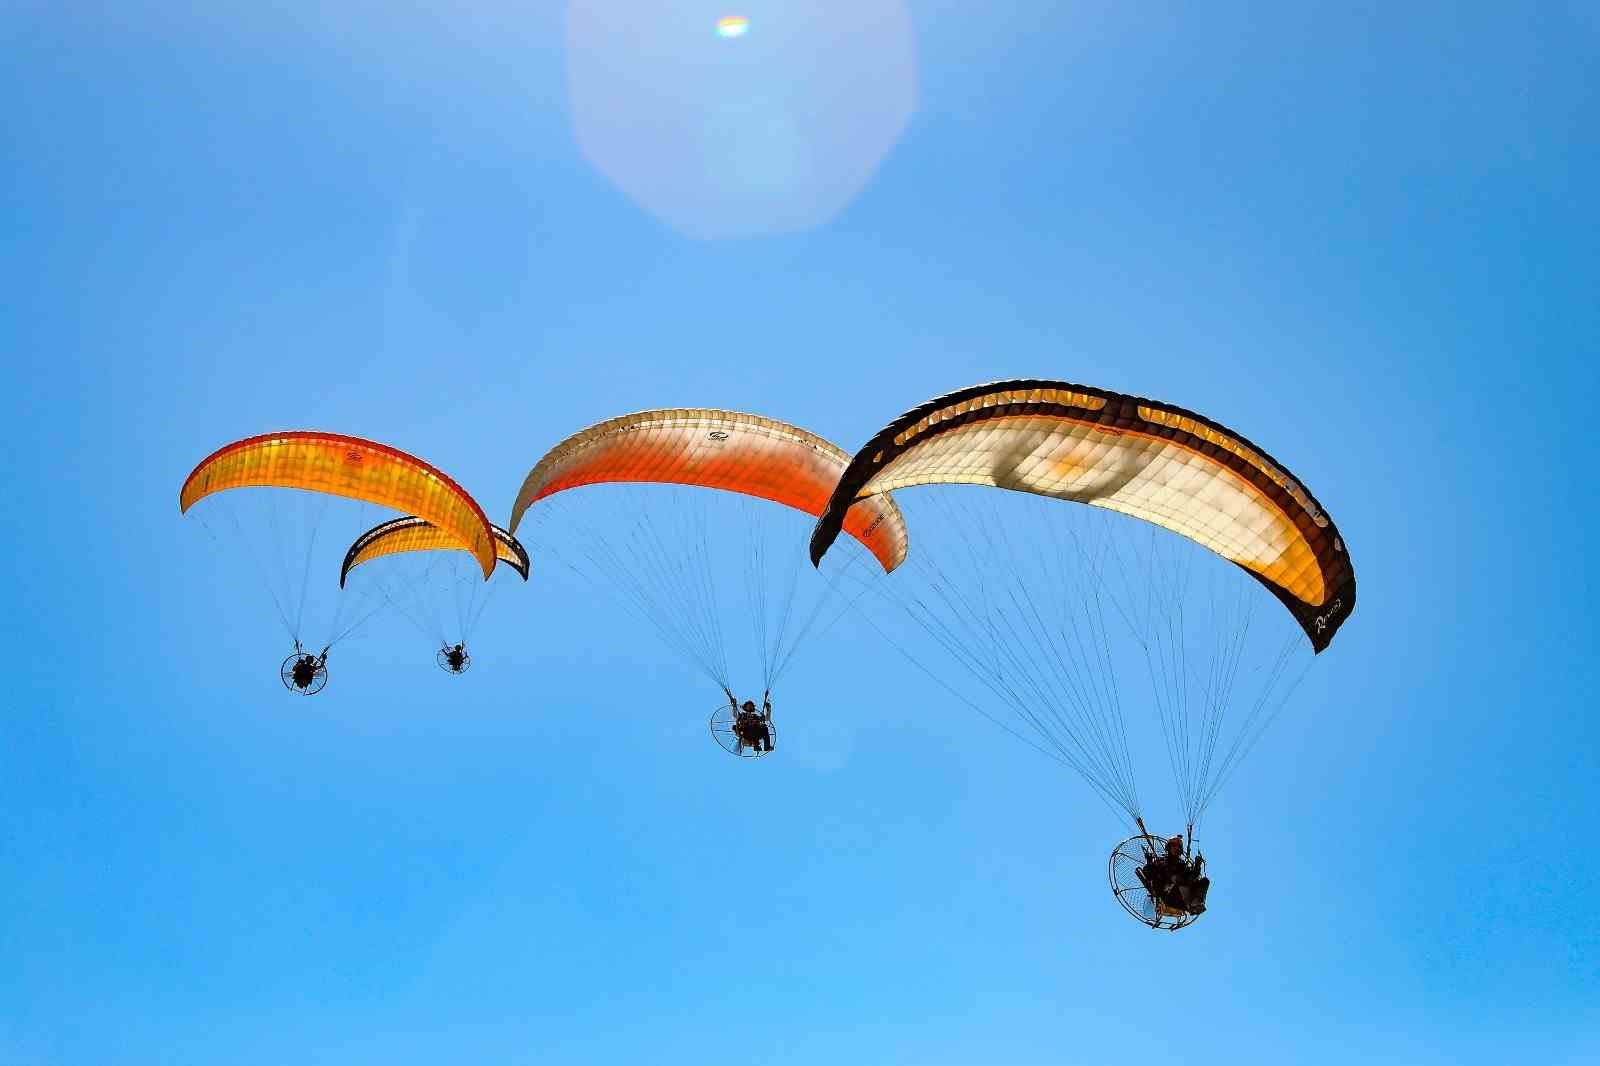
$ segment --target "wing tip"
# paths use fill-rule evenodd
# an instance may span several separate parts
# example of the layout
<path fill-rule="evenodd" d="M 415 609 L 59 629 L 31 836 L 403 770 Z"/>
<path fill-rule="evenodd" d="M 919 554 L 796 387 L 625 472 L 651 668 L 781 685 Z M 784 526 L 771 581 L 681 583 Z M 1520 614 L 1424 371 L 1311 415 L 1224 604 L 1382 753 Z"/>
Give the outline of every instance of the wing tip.
<path fill-rule="evenodd" d="M 835 541 L 843 522 L 835 518 L 833 509 L 830 505 L 819 517 L 809 542 L 809 554 L 814 568 L 820 568 L 820 562 Z"/>

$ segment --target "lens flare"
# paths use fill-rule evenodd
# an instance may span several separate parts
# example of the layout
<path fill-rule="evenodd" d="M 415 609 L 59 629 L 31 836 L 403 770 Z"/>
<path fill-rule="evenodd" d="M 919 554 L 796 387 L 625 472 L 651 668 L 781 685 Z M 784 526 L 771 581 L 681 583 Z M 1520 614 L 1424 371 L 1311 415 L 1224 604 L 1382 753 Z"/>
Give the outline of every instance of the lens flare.
<path fill-rule="evenodd" d="M 827 223 L 860 194 L 898 140 L 917 106 L 916 60 L 907 0 L 812 0 L 784 6 L 783 17 L 763 18 L 759 12 L 735 14 L 686 2 L 620 3 L 616 0 L 568 0 L 566 31 L 567 84 L 574 134 L 585 159 L 632 200 L 670 227 L 694 239 L 721 240 L 803 231 Z"/>

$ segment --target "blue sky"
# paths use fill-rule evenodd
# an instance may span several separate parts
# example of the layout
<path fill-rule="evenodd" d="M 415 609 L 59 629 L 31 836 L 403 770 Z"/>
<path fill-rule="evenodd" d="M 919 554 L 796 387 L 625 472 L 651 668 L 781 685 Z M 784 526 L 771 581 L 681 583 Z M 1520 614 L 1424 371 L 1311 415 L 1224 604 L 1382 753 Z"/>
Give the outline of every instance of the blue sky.
<path fill-rule="evenodd" d="M 698 239 L 592 166 L 574 129 L 564 4 L 271 4 L 11 0 L 0 7 L 0 347 L 8 373 L 4 625 L 15 659 L 0 744 L 0 1063 L 725 1062 L 1106 1063 L 1168 1038 L 1195 1062 L 1588 1063 L 1600 1054 L 1596 748 L 1592 465 L 1600 221 L 1595 6 L 1296 3 L 909 5 L 909 42 L 914 110 L 882 153 L 850 115 L 894 116 L 859 34 L 836 47 L 826 18 L 790 28 L 773 61 L 740 68 L 766 107 L 804 111 L 779 146 L 826 144 L 808 171 L 757 166 L 739 224 L 774 232 Z M 852 448 L 909 404 L 973 381 L 1036 374 L 1154 396 L 1202 411 L 1258 441 L 1305 480 L 1338 520 L 1360 572 L 1361 604 L 1307 687 L 1210 811 L 1207 849 L 1219 874 L 1211 914 L 1178 936 L 1153 935 L 1122 916 L 1104 888 L 1104 860 L 1120 829 L 1080 781 L 951 701 L 913 670 L 840 631 L 817 643 L 787 699 L 783 748 L 761 764 L 736 764 L 705 737 L 706 684 L 608 604 L 543 579 L 495 595 L 467 678 L 446 679 L 398 624 L 350 646 L 324 695 L 297 702 L 270 677 L 284 639 L 247 575 L 176 513 L 177 486 L 197 460 L 227 439 L 308 426 L 380 438 L 439 463 L 503 520 L 527 467 L 569 431 L 626 410 L 677 404 L 749 409 L 799 423 Z M 856 110 L 800 75 L 817 55 L 852 64 Z M 848 193 L 821 224 L 782 232 L 773 203 Z M 680 4 L 711 50 L 761 42 L 761 11 L 737 42 L 710 32 L 723 7 Z M 826 170 L 849 152 L 881 160 L 860 188 Z"/>

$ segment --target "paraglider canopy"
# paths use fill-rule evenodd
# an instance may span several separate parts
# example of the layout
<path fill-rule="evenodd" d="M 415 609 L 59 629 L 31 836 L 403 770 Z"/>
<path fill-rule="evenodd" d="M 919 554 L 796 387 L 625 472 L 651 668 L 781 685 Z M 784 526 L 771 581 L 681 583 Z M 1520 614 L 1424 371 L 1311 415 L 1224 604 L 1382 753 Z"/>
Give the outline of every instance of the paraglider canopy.
<path fill-rule="evenodd" d="M 546 497 L 575 487 L 607 483 L 673 484 L 718 489 L 779 503 L 817 517 L 822 511 L 849 457 L 837 446 L 803 429 L 763 416 L 730 411 L 680 408 L 644 411 L 608 420 L 574 434 L 552 448 L 527 475 L 513 506 L 510 527 L 515 533 L 527 508 Z M 865 502 L 855 514 L 840 517 L 835 533 L 846 531 L 867 547 L 885 571 L 892 571 L 905 557 L 907 538 L 904 523 L 890 497 Z"/>
<path fill-rule="evenodd" d="M 180 493 L 180 511 L 185 512 L 200 499 L 223 490 L 252 486 L 290 488 L 335 495 L 410 512 L 431 523 L 476 557 L 486 580 L 491 574 L 497 558 L 489 522 L 476 501 L 440 470 L 411 455 L 379 443 L 345 435 L 312 431 L 288 431 L 256 436 L 225 445 L 201 462 L 185 481 Z"/>
<path fill-rule="evenodd" d="M 874 436 L 852 459 L 818 521 L 811 543 L 811 559 L 819 563 L 856 505 L 880 493 L 913 485 L 950 484 L 988 485 L 1087 504 L 1139 518 L 1186 537 L 1250 572 L 1290 610 L 1318 652 L 1326 648 L 1355 606 L 1355 574 L 1336 526 L 1315 498 L 1285 468 L 1244 437 L 1196 413 L 1169 404 L 1061 381 L 1021 379 L 982 384 L 953 392 L 909 410 Z"/>
<path fill-rule="evenodd" d="M 348 550 L 341 566 L 339 584 L 344 587 L 350 573 L 355 567 L 380 557 L 410 552 L 462 549 L 462 545 L 454 535 L 419 516 L 406 516 L 381 523 L 358 537 Z M 490 524 L 489 529 L 492 536 L 497 560 L 507 565 L 525 581 L 529 578 L 530 562 L 526 550 L 518 540 L 499 526 Z"/>

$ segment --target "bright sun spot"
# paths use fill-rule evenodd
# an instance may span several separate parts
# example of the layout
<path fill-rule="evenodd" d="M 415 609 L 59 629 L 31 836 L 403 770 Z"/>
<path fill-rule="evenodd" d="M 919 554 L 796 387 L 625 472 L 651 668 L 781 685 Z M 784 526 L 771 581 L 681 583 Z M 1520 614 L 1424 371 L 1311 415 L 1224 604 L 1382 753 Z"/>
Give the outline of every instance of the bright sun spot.
<path fill-rule="evenodd" d="M 718 19 L 716 25 L 716 31 L 719 36 L 726 38 L 742 37 L 748 30 L 748 19 L 742 16 L 725 16 Z"/>

